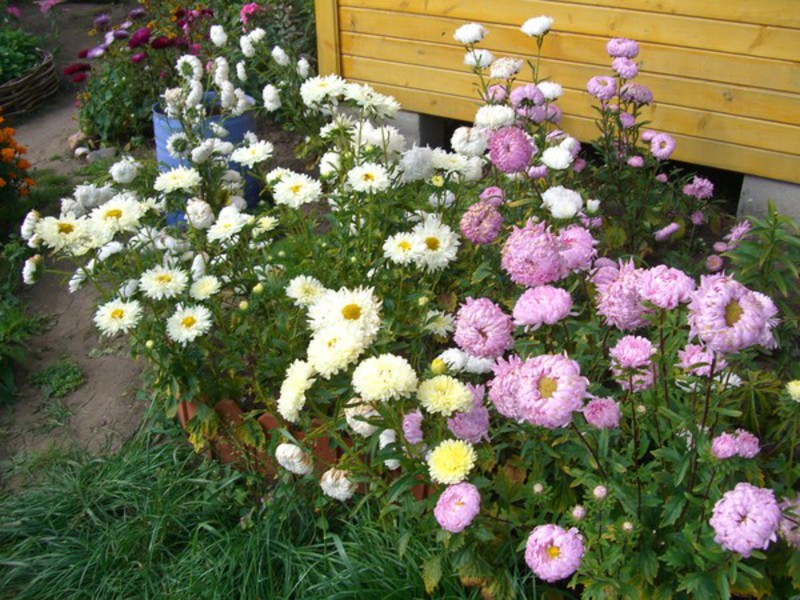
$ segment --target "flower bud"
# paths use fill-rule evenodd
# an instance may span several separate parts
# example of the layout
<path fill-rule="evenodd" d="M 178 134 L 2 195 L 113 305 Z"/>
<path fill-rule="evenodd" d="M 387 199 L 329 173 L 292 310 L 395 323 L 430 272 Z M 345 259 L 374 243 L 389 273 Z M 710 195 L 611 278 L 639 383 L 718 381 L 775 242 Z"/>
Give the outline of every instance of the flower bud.
<path fill-rule="evenodd" d="M 431 363 L 431 370 L 435 375 L 439 375 L 447 373 L 447 365 L 443 359 L 439 358 L 435 358 Z"/>

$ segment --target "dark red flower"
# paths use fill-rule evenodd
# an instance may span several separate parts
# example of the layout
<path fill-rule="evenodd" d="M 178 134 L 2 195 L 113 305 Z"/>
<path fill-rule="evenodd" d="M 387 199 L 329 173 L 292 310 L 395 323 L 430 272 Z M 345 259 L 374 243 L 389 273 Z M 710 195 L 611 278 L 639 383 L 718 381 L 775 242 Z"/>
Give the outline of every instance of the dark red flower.
<path fill-rule="evenodd" d="M 144 52 L 140 52 L 131 56 L 131 58 L 132 62 L 137 63 L 141 62 L 142 61 L 146 58 L 146 53 Z"/>
<path fill-rule="evenodd" d="M 83 59 L 87 58 L 88 52 L 89 54 L 90 49 L 82 49 L 77 53 L 78 58 Z"/>
<path fill-rule="evenodd" d="M 72 76 L 83 71 L 87 71 L 91 69 L 91 65 L 87 63 L 73 63 L 63 68 L 63 74 L 67 76 Z"/>
<path fill-rule="evenodd" d="M 74 75 L 71 80 L 74 83 L 80 83 L 86 80 L 87 76 L 87 72 L 79 72 Z"/>
<path fill-rule="evenodd" d="M 175 45 L 175 40 L 164 36 L 159 36 L 151 41 L 150 45 L 154 49 L 158 50 L 167 48 L 171 47 Z"/>
<path fill-rule="evenodd" d="M 147 27 L 143 27 L 134 32 L 131 36 L 128 42 L 129 47 L 132 49 L 139 47 L 148 43 L 150 39 L 150 31 Z"/>

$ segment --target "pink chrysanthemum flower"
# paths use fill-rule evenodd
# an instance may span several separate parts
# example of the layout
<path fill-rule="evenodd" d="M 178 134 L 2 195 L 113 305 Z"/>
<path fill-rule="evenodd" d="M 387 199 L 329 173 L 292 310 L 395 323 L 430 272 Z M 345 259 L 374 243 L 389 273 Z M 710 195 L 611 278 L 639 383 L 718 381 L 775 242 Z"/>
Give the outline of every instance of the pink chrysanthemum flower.
<path fill-rule="evenodd" d="M 510 316 L 506 315 L 500 307 L 487 298 L 474 299 L 469 297 L 459 310 L 456 321 L 454 340 L 462 350 L 473 356 L 484 358 L 496 358 L 513 346 L 513 324 Z"/>
<path fill-rule="evenodd" d="M 613 38 L 607 42 L 606 48 L 607 52 L 611 57 L 618 57 L 635 58 L 639 52 L 639 47 L 637 42 L 633 40 L 625 38 Z"/>
<path fill-rule="evenodd" d="M 505 192 L 500 188 L 495 186 L 491 186 L 484 189 L 479 196 L 480 200 L 484 201 L 498 207 L 502 205 L 505 200 Z"/>
<path fill-rule="evenodd" d="M 650 147 L 651 152 L 654 157 L 659 160 L 668 160 L 676 148 L 676 142 L 671 136 L 665 133 L 658 133 L 652 139 Z"/>
<path fill-rule="evenodd" d="M 627 165 L 633 168 L 640 168 L 644 166 L 644 161 L 643 157 L 638 155 L 630 157 L 627 161 Z"/>
<path fill-rule="evenodd" d="M 542 106 L 545 102 L 545 97 L 539 88 L 533 84 L 530 84 L 518 87 L 511 91 L 510 96 L 510 101 L 518 116 L 533 120 L 538 113 L 536 109 Z"/>
<path fill-rule="evenodd" d="M 634 79 L 638 74 L 638 66 L 636 62 L 625 56 L 619 56 L 612 61 L 612 68 L 622 79 Z"/>
<path fill-rule="evenodd" d="M 787 543 L 796 548 L 800 548 L 800 497 L 793 500 L 786 498 L 779 504 L 782 511 L 782 516 L 780 524 L 780 535 Z"/>
<path fill-rule="evenodd" d="M 434 509 L 434 515 L 438 523 L 443 529 L 452 533 L 459 533 L 471 524 L 480 511 L 480 494 L 476 485 L 466 482 L 448 486 L 439 498 Z"/>
<path fill-rule="evenodd" d="M 630 129 L 636 124 L 636 120 L 633 114 L 623 111 L 618 114 L 619 118 L 620 124 L 623 129 Z M 642 157 L 633 157 L 636 163 L 642 160 L 642 164 L 632 164 L 629 166 L 635 166 L 640 167 L 643 163 Z"/>
<path fill-rule="evenodd" d="M 686 371 L 694 375 L 701 377 L 711 377 L 711 363 L 714 362 L 714 374 L 718 374 L 727 366 L 727 362 L 721 354 L 716 353 L 701 345 L 693 344 L 686 344 L 688 345 L 677 353 L 680 360 L 677 366 Z M 716 354 L 716 361 L 713 360 Z"/>
<path fill-rule="evenodd" d="M 530 423 L 550 429 L 554 429 L 568 426 L 571 421 L 573 412 L 581 409 L 588 386 L 588 380 L 580 374 L 580 368 L 577 362 L 563 355 L 541 355 L 526 360 L 520 371 L 520 381 L 516 400 L 518 405 L 517 414 Z"/>
<path fill-rule="evenodd" d="M 738 242 L 742 240 L 752 228 L 751 224 L 748 220 L 744 220 L 733 227 L 728 235 L 726 235 L 723 239 L 727 241 L 729 248 L 735 248 L 738 244 Z"/>
<path fill-rule="evenodd" d="M 698 199 L 707 199 L 713 197 L 714 185 L 710 180 L 701 177 L 695 176 L 692 182 L 687 184 L 683 187 L 682 192 L 686 195 L 694 197 Z"/>
<path fill-rule="evenodd" d="M 770 543 L 776 540 L 782 514 L 772 490 L 761 488 L 742 482 L 733 489 L 725 493 L 715 505 L 709 522 L 715 531 L 715 541 L 728 550 L 738 553 L 746 558 L 756 549 L 766 550 Z"/>
<path fill-rule="evenodd" d="M 639 281 L 639 292 L 642 298 L 660 308 L 670 310 L 676 308 L 679 304 L 688 302 L 695 287 L 695 281 L 681 270 L 662 265 L 642 271 Z"/>
<path fill-rule="evenodd" d="M 680 225 L 674 222 L 669 224 L 661 229 L 655 232 L 653 236 L 656 241 L 664 241 L 668 239 L 680 229 Z"/>
<path fill-rule="evenodd" d="M 716 254 L 712 254 L 707 257 L 706 262 L 706 267 L 709 272 L 715 273 L 721 270 L 724 263 L 723 258 Z"/>
<path fill-rule="evenodd" d="M 483 405 L 485 390 L 484 385 L 474 386 L 471 384 L 466 384 L 473 396 L 473 408 L 467 412 L 461 413 L 457 413 L 447 421 L 449 430 L 458 438 L 473 444 L 477 444 L 483 441 L 490 441 L 488 434 L 490 422 L 489 410 Z"/>
<path fill-rule="evenodd" d="M 665 183 L 669 180 L 667 174 L 663 173 L 659 173 L 655 178 L 659 183 Z"/>
<path fill-rule="evenodd" d="M 534 152 L 534 148 L 523 130 L 516 127 L 504 127 L 493 133 L 489 143 L 490 158 L 495 167 L 503 173 L 515 173 L 523 171 L 527 167 Z"/>
<path fill-rule="evenodd" d="M 460 221 L 460 229 L 465 238 L 475 244 L 488 244 L 494 241 L 498 236 L 502 228 L 503 222 L 503 218 L 494 204 L 486 201 L 479 201 L 474 204 L 465 212 Z"/>
<path fill-rule="evenodd" d="M 528 287 L 532 287 L 553 282 L 561 278 L 563 273 L 563 262 L 559 252 L 558 242 L 556 238 L 543 222 L 535 223 L 529 220 L 523 229 L 515 227 L 502 249 L 501 266 L 507 272 L 514 283 Z"/>
<path fill-rule="evenodd" d="M 583 539 L 577 528 L 566 530 L 554 524 L 548 524 L 535 527 L 527 540 L 525 556 L 526 563 L 536 576 L 547 582 L 554 582 L 569 577 L 580 567 L 584 551 Z"/>
<path fill-rule="evenodd" d="M 590 278 L 592 282 L 599 288 L 607 285 L 617 280 L 619 276 L 619 264 L 611 259 L 604 257 L 600 257 L 594 262 L 593 269 Z"/>
<path fill-rule="evenodd" d="M 567 317 L 573 305 L 572 296 L 565 290 L 548 285 L 544 285 L 526 290 L 518 300 L 513 311 L 514 324 L 518 326 L 525 326 L 525 331 L 536 330 L 544 324 L 552 325 Z"/>
<path fill-rule="evenodd" d="M 642 84 L 629 82 L 622 87 L 620 94 L 621 99 L 641 106 L 650 104 L 653 100 L 653 95 L 651 90 L 646 86 Z"/>
<path fill-rule="evenodd" d="M 696 226 L 700 226 L 705 224 L 706 220 L 705 214 L 699 210 L 692 213 L 690 218 L 692 223 Z"/>
<path fill-rule="evenodd" d="M 624 262 L 620 261 L 616 278 L 602 285 L 598 283 L 598 275 L 604 279 L 611 276 L 608 270 L 596 273 L 594 279 L 598 289 L 596 300 L 598 313 L 603 316 L 606 323 L 624 331 L 635 330 L 649 323 L 644 317 L 646 310 L 641 302 L 642 298 L 639 292 L 639 283 L 641 276 L 641 271 L 637 270 L 632 261 Z"/>
<path fill-rule="evenodd" d="M 518 421 L 523 421 L 521 408 L 517 399 L 519 392 L 523 362 L 519 356 L 513 355 L 506 359 L 498 358 L 493 368 L 494 378 L 488 383 L 489 389 L 489 398 L 499 413 L 504 417 Z"/>
<path fill-rule="evenodd" d="M 647 389 L 652 386 L 655 376 L 654 367 L 651 360 L 652 356 L 658 352 L 656 348 L 647 338 L 629 335 L 622 338 L 609 352 L 611 358 L 612 372 L 619 382 L 623 389 L 627 390 L 640 391 Z"/>
<path fill-rule="evenodd" d="M 713 438 L 711 446 L 711 451 L 714 457 L 719 460 L 725 460 L 737 455 L 737 449 L 736 438 L 732 435 L 728 433 L 723 433 Z"/>
<path fill-rule="evenodd" d="M 621 415 L 619 404 L 614 400 L 610 398 L 604 398 L 594 397 L 582 410 L 586 421 L 591 425 L 599 429 L 613 429 L 618 427 Z"/>
<path fill-rule="evenodd" d="M 527 174 L 530 179 L 537 179 L 544 178 L 548 175 L 548 170 L 547 166 L 543 165 L 538 166 L 534 165 L 528 169 Z"/>
<path fill-rule="evenodd" d="M 692 337 L 696 336 L 712 350 L 719 352 L 736 352 L 753 345 L 760 345 L 770 348 L 776 344 L 771 330 L 777 323 L 776 319 L 777 309 L 770 299 L 763 295 L 748 290 L 745 286 L 724 274 L 702 276 L 699 288 L 693 293 L 689 306 L 688 320 Z"/>
<path fill-rule="evenodd" d="M 737 429 L 735 432 L 735 439 L 736 453 L 741 457 L 747 459 L 752 459 L 760 453 L 760 441 L 755 435 L 743 429 Z"/>
<path fill-rule="evenodd" d="M 488 87 L 483 99 L 490 104 L 501 104 L 506 100 L 508 93 L 504 85 L 495 84 Z"/>
<path fill-rule="evenodd" d="M 586 88 L 588 93 L 602 101 L 607 101 L 613 98 L 616 93 L 616 81 L 613 77 L 603 76 L 595 76 L 588 81 Z"/>
<path fill-rule="evenodd" d="M 423 419 L 423 413 L 418 409 L 403 416 L 402 427 L 403 435 L 408 443 L 413 444 L 417 444 L 423 441 L 422 425 Z"/>
<path fill-rule="evenodd" d="M 557 237 L 558 250 L 562 260 L 563 267 L 566 272 L 583 272 L 589 269 L 597 253 L 596 246 L 598 242 L 587 229 L 578 225 L 572 225 L 560 231 Z"/>

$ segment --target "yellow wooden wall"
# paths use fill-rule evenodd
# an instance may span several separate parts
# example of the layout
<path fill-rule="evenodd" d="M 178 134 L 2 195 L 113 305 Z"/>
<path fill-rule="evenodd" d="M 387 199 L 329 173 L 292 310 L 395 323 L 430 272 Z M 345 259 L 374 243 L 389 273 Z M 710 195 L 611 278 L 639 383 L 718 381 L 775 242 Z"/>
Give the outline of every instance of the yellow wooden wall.
<path fill-rule="evenodd" d="M 454 29 L 467 22 L 479 22 L 491 31 L 481 45 L 498 56 L 532 57 L 535 53 L 535 42 L 520 32 L 519 25 L 532 16 L 547 15 L 555 19 L 553 30 L 546 36 L 542 74 L 563 85 L 565 92 L 559 103 L 564 111 L 563 129 L 586 141 L 596 136 L 591 97 L 584 91 L 587 80 L 594 75 L 611 73 L 605 43 L 611 37 L 630 37 L 640 42 L 640 81 L 652 88 L 656 103 L 644 113 L 652 128 L 672 133 L 678 143 L 675 159 L 776 179 L 800 183 L 800 0 L 316 0 L 320 74 L 337 73 L 350 80 L 364 82 L 396 97 L 407 110 L 471 121 L 479 104 L 474 86 L 475 79 L 463 62 L 464 49 L 453 38 Z"/>

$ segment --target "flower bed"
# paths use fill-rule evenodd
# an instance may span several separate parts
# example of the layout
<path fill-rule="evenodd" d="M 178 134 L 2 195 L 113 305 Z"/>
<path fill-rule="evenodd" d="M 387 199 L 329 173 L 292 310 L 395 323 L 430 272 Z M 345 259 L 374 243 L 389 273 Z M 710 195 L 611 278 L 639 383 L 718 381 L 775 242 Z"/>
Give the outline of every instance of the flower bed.
<path fill-rule="evenodd" d="M 710 181 L 673 172 L 667 161 L 675 143 L 668 135 L 646 130 L 639 115 L 653 95 L 635 80 L 638 46 L 632 40 L 610 40 L 611 72 L 591 79 L 586 89 L 597 106 L 599 134 L 593 159 L 558 125 L 560 85 L 538 78 L 538 57 L 530 62 L 534 84 L 514 85 L 523 60 L 495 58 L 478 46 L 487 30 L 473 23 L 456 31 L 484 98 L 473 125 L 455 131 L 452 151 L 407 146 L 402 135 L 387 122 L 400 107 L 393 99 L 334 76 L 311 77 L 281 48 L 268 49 L 254 29 L 239 42 L 245 56 L 271 57 L 274 81 L 264 82 L 262 111 L 290 105 L 324 123 L 314 143 L 324 150 L 318 179 L 281 168 L 267 170 L 273 146 L 251 134 L 237 147 L 224 141 L 224 124 L 207 129 L 202 96 L 210 86 L 219 90 L 223 114 L 235 115 L 251 109 L 247 96 L 229 77 L 228 61 L 218 55 L 208 73 L 198 58 L 184 55 L 176 65 L 182 83 L 163 94 L 165 110 L 185 125 L 168 147 L 189 164 L 159 174 L 128 157 L 113 165 L 109 184 L 80 186 L 55 217 L 28 216 L 21 232 L 30 245 L 78 261 L 70 290 L 92 281 L 104 295 L 94 319 L 104 335 L 126 334 L 155 370 L 154 398 L 171 417 L 188 401 L 196 409 L 185 424 L 195 448 L 240 446 L 247 457 L 274 456 L 285 477 L 315 483 L 332 503 L 366 493 L 419 517 L 418 535 L 438 551 L 420 568 L 429 592 L 447 571 L 497 599 L 572 587 L 586 598 L 695 596 L 787 594 L 798 581 L 794 440 L 799 424 L 796 366 L 796 314 L 787 297 L 799 244 L 796 233 L 781 219 L 735 225 L 705 260 L 708 222 L 717 222 Z M 241 176 L 227 167 L 230 160 L 264 182 L 270 194 L 251 214 L 244 211 Z M 552 21 L 540 16 L 521 27 L 540 51 Z M 337 462 L 317 477 L 312 450 L 323 445 Z M 753 274 L 753 267 L 769 260 L 769 281 Z M 211 33 L 222 54 L 228 41 L 224 29 Z M 186 220 L 166 226 L 163 215 L 183 211 Z M 225 417 L 234 398 L 243 412 Z M 748 285 L 722 269 L 735 266 Z M 44 263 L 34 257 L 29 275 Z"/>

